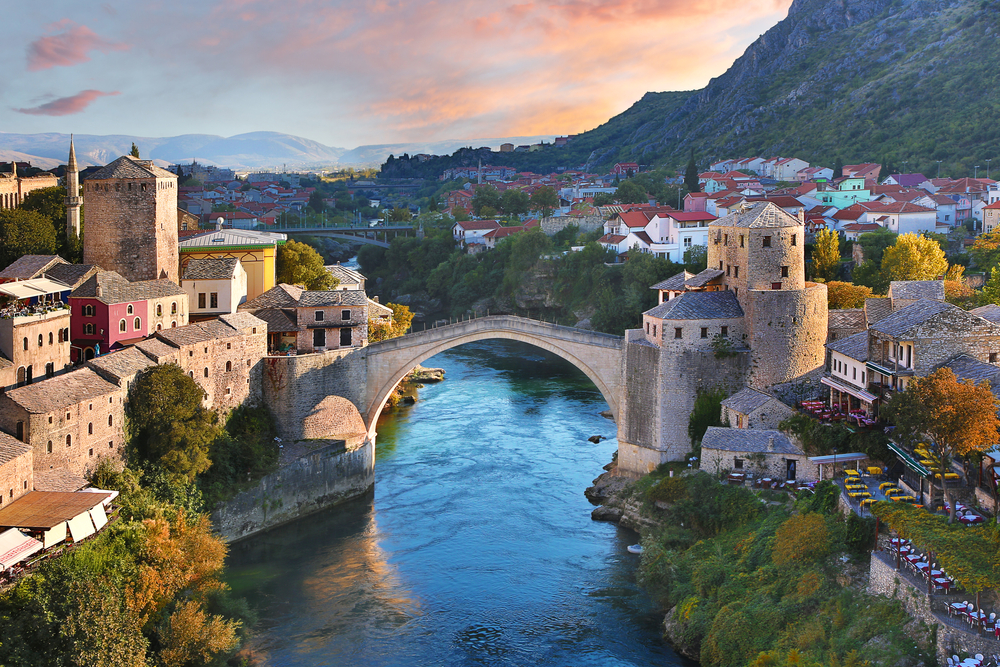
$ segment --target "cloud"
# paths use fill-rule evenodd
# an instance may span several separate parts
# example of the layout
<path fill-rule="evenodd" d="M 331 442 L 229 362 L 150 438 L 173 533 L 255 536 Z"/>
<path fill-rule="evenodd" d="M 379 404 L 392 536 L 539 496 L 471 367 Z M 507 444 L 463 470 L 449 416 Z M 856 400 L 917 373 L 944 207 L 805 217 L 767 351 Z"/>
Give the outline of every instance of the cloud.
<path fill-rule="evenodd" d="M 130 45 L 107 40 L 99 36 L 87 27 L 82 25 L 75 25 L 68 18 L 50 26 L 50 30 L 63 30 L 63 32 L 38 38 L 27 47 L 28 71 L 37 71 L 59 66 L 70 66 L 89 61 L 88 53 L 92 51 L 108 52 L 129 50 Z"/>
<path fill-rule="evenodd" d="M 64 116 L 83 112 L 94 100 L 104 96 L 118 96 L 120 91 L 106 92 L 95 90 L 85 90 L 75 95 L 56 99 L 36 107 L 28 108 L 14 108 L 16 112 L 29 115 L 50 116 Z"/>

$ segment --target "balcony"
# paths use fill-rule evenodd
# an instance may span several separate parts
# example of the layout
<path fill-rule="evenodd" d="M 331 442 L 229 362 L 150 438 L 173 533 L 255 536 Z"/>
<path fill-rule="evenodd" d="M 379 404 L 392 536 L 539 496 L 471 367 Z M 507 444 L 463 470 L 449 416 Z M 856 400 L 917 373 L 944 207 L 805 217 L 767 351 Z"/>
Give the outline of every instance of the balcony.
<path fill-rule="evenodd" d="M 0 319 L 9 320 L 14 320 L 14 326 L 29 322 L 34 322 L 47 319 L 54 319 L 63 316 L 68 316 L 70 313 L 69 305 L 57 301 L 54 305 L 45 305 L 23 306 L 15 304 L 6 307 L 0 310 Z"/>

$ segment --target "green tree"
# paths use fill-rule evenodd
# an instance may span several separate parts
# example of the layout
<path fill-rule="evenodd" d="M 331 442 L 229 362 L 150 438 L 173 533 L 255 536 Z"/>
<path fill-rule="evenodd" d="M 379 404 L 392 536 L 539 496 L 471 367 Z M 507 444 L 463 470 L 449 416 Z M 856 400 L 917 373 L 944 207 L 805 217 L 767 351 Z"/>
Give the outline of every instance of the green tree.
<path fill-rule="evenodd" d="M 921 234 L 902 234 L 897 240 L 894 246 L 886 249 L 883 255 L 881 268 L 885 281 L 916 280 L 931 280 L 944 276 L 949 268 L 943 251 L 936 241 Z"/>
<path fill-rule="evenodd" d="M 685 250 L 683 257 L 685 270 L 697 274 L 707 268 L 707 246 L 696 244 Z"/>
<path fill-rule="evenodd" d="M 221 432 L 216 414 L 202 405 L 204 393 L 201 387 L 176 364 L 156 365 L 140 374 L 130 389 L 126 414 L 133 432 L 132 444 L 140 457 L 163 468 L 176 480 L 192 482 L 197 475 L 211 467 L 207 452 Z"/>
<path fill-rule="evenodd" d="M 825 281 L 832 281 L 837 277 L 840 267 L 840 241 L 838 232 L 827 229 L 823 229 L 816 233 L 812 257 L 813 273 L 817 278 L 821 278 Z"/>
<path fill-rule="evenodd" d="M 698 177 L 698 171 L 694 155 L 694 149 L 691 147 L 689 160 L 685 172 L 684 182 L 688 192 L 700 192 L 701 188 Z"/>
<path fill-rule="evenodd" d="M 858 238 L 858 242 L 862 247 L 864 254 L 864 258 L 873 262 L 876 267 L 880 267 L 884 251 L 896 243 L 897 235 L 886 228 L 880 227 L 877 231 L 861 234 Z"/>
<path fill-rule="evenodd" d="M 521 215 L 528 212 L 530 204 L 530 196 L 522 190 L 513 188 L 504 191 L 501 197 L 501 209 L 505 215 Z"/>
<path fill-rule="evenodd" d="M 131 156 L 138 159 L 140 156 L 139 150 L 137 146 L 133 141 L 132 143 L 130 153 Z"/>
<path fill-rule="evenodd" d="M 395 207 L 387 211 L 387 220 L 390 222 L 408 222 L 412 219 L 412 215 L 409 209 L 404 207 Z"/>
<path fill-rule="evenodd" d="M 693 445 L 700 443 L 709 426 L 724 426 L 721 416 L 721 401 L 727 397 L 728 393 L 722 387 L 711 389 L 699 390 L 696 395 L 693 409 L 689 417 L 688 434 Z"/>
<path fill-rule="evenodd" d="M 278 247 L 277 260 L 277 282 L 282 283 L 302 285 L 309 290 L 330 290 L 335 288 L 339 281 L 326 271 L 322 257 L 317 251 L 307 244 L 290 240 Z"/>
<path fill-rule="evenodd" d="M 991 271 L 989 279 L 983 287 L 980 293 L 979 298 L 980 305 L 993 304 L 1000 304 L 1000 267 L 994 267 Z"/>
<path fill-rule="evenodd" d="M 610 193 L 596 193 L 593 198 L 593 202 L 594 206 L 606 206 L 614 203 L 614 195 Z"/>
<path fill-rule="evenodd" d="M 878 266 L 874 261 L 867 259 L 854 268 L 851 276 L 853 284 L 868 287 L 875 294 L 885 295 L 888 289 L 888 284 Z"/>
<path fill-rule="evenodd" d="M 997 228 L 976 238 L 969 252 L 972 259 L 976 266 L 985 272 L 990 271 L 995 267 L 1000 266 L 1000 228 Z"/>
<path fill-rule="evenodd" d="M 311 192 L 308 202 L 308 207 L 317 213 L 321 213 L 325 207 L 323 195 L 318 189 Z"/>
<path fill-rule="evenodd" d="M 20 206 L 21 209 L 34 211 L 43 215 L 51 221 L 56 234 L 56 253 L 72 263 L 82 262 L 82 245 L 78 237 L 68 238 L 66 226 L 65 188 L 57 186 L 32 191 L 26 195 Z"/>
<path fill-rule="evenodd" d="M 530 198 L 530 209 L 534 211 L 538 211 L 543 218 L 551 216 L 553 212 L 559 205 L 559 198 L 554 188 L 550 186 L 543 186 L 535 191 Z"/>
<path fill-rule="evenodd" d="M 38 212 L 19 208 L 0 210 L 0 266 L 5 267 L 24 255 L 29 254 L 50 255 L 56 252 L 56 233 L 51 220 Z"/>
<path fill-rule="evenodd" d="M 835 161 L 833 172 L 833 178 L 841 178 L 843 175 L 843 164 L 842 159 L 838 156 Z"/>
<path fill-rule="evenodd" d="M 615 199 L 618 203 L 625 204 L 648 203 L 648 195 L 645 189 L 633 180 L 629 179 L 622 182 L 618 187 L 615 193 Z"/>
<path fill-rule="evenodd" d="M 483 207 L 496 211 L 501 208 L 501 196 L 498 190 L 494 186 L 487 185 L 476 188 L 472 201 L 473 213 L 477 216 L 483 215 Z"/>

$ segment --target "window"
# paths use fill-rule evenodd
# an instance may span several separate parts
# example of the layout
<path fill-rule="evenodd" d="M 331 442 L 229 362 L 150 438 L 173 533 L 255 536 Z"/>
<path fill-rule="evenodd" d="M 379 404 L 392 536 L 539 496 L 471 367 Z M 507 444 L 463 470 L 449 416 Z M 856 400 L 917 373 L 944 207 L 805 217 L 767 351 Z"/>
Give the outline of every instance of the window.
<path fill-rule="evenodd" d="M 209 377 L 209 371 L 208 367 L 205 367 L 203 371 L 204 377 L 207 378 Z"/>
<path fill-rule="evenodd" d="M 771 247 L 771 236 L 764 236 L 762 240 L 762 247 Z"/>
<path fill-rule="evenodd" d="M 706 339 L 704 338 L 708 338 L 708 328 L 706 327 L 701 327 L 701 338 Z"/>
<path fill-rule="evenodd" d="M 342 312 L 342 320 L 345 321 L 350 321 L 351 319 L 351 310 L 349 309 L 343 309 Z"/>
<path fill-rule="evenodd" d="M 88 424 L 88 435 L 93 435 L 93 424 L 92 422 Z"/>
<path fill-rule="evenodd" d="M 214 292 L 210 294 L 210 308 L 214 309 L 218 309 L 218 293 Z"/>
<path fill-rule="evenodd" d="M 721 260 L 719 263 L 719 270 L 723 270 L 723 263 Z"/>
<path fill-rule="evenodd" d="M 89 323 L 84 325 L 84 334 L 87 335 L 93 335 L 95 330 L 93 324 Z"/>
<path fill-rule="evenodd" d="M 863 385 L 865 382 L 866 376 L 865 371 L 862 371 L 861 377 L 861 381 Z"/>
<path fill-rule="evenodd" d="M 741 248 L 744 247 L 744 235 L 740 234 L 742 235 L 739 235 L 739 245 Z"/>
<path fill-rule="evenodd" d="M 171 328 L 176 328 L 177 325 L 176 321 L 172 321 L 171 324 Z"/>
<path fill-rule="evenodd" d="M 134 312 L 133 305 L 129 304 L 128 306 L 127 304 L 127 313 L 128 315 L 132 315 Z"/>
<path fill-rule="evenodd" d="M 325 311 L 315 311 L 314 315 L 316 323 L 317 322 L 323 322 L 325 318 Z"/>
<path fill-rule="evenodd" d="M 202 309 L 206 308 L 206 293 L 198 293 L 198 309 Z"/>
<path fill-rule="evenodd" d="M 645 330 L 646 328 L 646 333 L 649 334 L 650 332 L 650 325 L 648 321 L 646 324 Z"/>
<path fill-rule="evenodd" d="M 66 415 L 66 419 L 67 421 L 71 420 L 71 416 L 72 416 L 70 412 L 67 412 Z"/>
<path fill-rule="evenodd" d="M 171 314 L 176 314 L 177 312 L 177 306 L 176 302 L 172 302 L 171 305 Z"/>
<path fill-rule="evenodd" d="M 227 396 L 232 394 L 232 390 L 231 387 L 227 387 L 225 393 Z"/>
<path fill-rule="evenodd" d="M 48 337 L 48 345 L 52 345 L 54 341 L 54 336 L 53 332 L 49 332 Z"/>
<path fill-rule="evenodd" d="M 46 364 L 45 373 L 46 373 L 46 377 L 50 378 L 54 376 L 54 363 L 51 362 Z"/>
<path fill-rule="evenodd" d="M 28 349 L 28 339 L 29 338 L 25 337 L 23 339 L 23 350 L 27 351 Z"/>
<path fill-rule="evenodd" d="M 728 336 L 728 326 L 724 325 L 722 327 L 721 325 L 721 330 L 720 334 L 723 338 Z"/>
<path fill-rule="evenodd" d="M 68 447 L 70 447 L 72 442 L 71 435 L 67 433 L 65 440 L 67 448 Z"/>
<path fill-rule="evenodd" d="M 686 250 L 692 246 L 692 238 L 690 237 L 684 237 L 683 240 L 683 245 Z"/>
<path fill-rule="evenodd" d="M 791 238 L 791 246 L 796 246 L 797 244 L 797 235 L 792 233 Z"/>
<path fill-rule="evenodd" d="M 38 347 L 42 347 L 44 343 L 43 344 L 44 339 L 42 334 L 39 334 L 38 337 Z"/>
<path fill-rule="evenodd" d="M 61 329 L 58 332 L 58 343 L 60 343 L 64 342 L 64 331 L 65 330 Z"/>
<path fill-rule="evenodd" d="M 156 331 L 160 331 L 162 329 L 162 325 L 161 323 L 157 323 L 156 327 Z"/>
<path fill-rule="evenodd" d="M 141 318 L 136 317 L 133 324 L 134 326 L 134 330 L 137 331 L 141 329 Z"/>
<path fill-rule="evenodd" d="M 90 317 L 94 316 L 94 307 L 88 304 L 84 306 L 83 311 L 83 316 Z"/>
<path fill-rule="evenodd" d="M 731 267 L 730 265 L 726 265 L 726 273 L 727 277 L 731 276 Z"/>
<path fill-rule="evenodd" d="M 734 469 L 742 469 L 744 463 L 743 459 L 735 458 L 734 459 Z"/>
<path fill-rule="evenodd" d="M 193 378 L 193 371 L 189 371 L 189 377 Z"/>
<path fill-rule="evenodd" d="M 993 352 L 994 353 L 989 353 L 989 363 L 996 363 L 997 361 L 997 357 L 998 357 L 997 353 Z"/>
<path fill-rule="evenodd" d="M 189 350 L 189 357 L 193 357 L 193 350 Z"/>
<path fill-rule="evenodd" d="M 25 436 L 24 435 L 24 422 L 19 420 L 16 424 L 16 436 L 18 440 L 24 441 Z"/>
<path fill-rule="evenodd" d="M 351 346 L 352 342 L 352 330 L 349 328 L 341 328 L 340 331 L 340 346 L 345 347 Z"/>
<path fill-rule="evenodd" d="M 674 333 L 674 339 L 681 339 L 682 337 L 682 328 L 675 328 Z"/>
<path fill-rule="evenodd" d="M 113 449 L 114 448 L 114 444 L 113 441 L 109 441 L 109 449 Z"/>
<path fill-rule="evenodd" d="M 227 350 L 231 349 L 231 343 L 229 343 L 227 342 L 226 346 Z"/>
<path fill-rule="evenodd" d="M 856 367 L 852 367 L 852 379 L 856 380 L 857 378 L 857 369 Z"/>
<path fill-rule="evenodd" d="M 232 363 L 231 361 L 227 361 L 226 364 L 226 370 L 227 372 L 231 372 L 232 370 Z"/>
<path fill-rule="evenodd" d="M 53 449 L 53 444 L 51 440 L 50 439 L 47 443 L 46 448 L 46 453 L 47 453 L 51 454 Z"/>
<path fill-rule="evenodd" d="M 739 276 L 739 266 L 737 265 L 738 266 L 734 266 L 734 278 L 738 278 Z"/>
<path fill-rule="evenodd" d="M 162 304 L 157 304 L 156 307 L 156 313 L 157 317 L 162 316 Z"/>
<path fill-rule="evenodd" d="M 112 427 L 113 423 L 113 417 L 114 416 L 110 415 L 108 417 L 108 426 L 111 427 Z"/>
<path fill-rule="evenodd" d="M 783 278 L 787 278 L 789 274 L 788 273 L 789 266 L 781 266 L 781 277 Z"/>
<path fill-rule="evenodd" d="M 779 282 L 773 282 L 771 285 L 771 289 L 774 290 L 780 290 L 783 283 Z"/>
<path fill-rule="evenodd" d="M 251 362 L 250 359 L 247 359 L 246 362 L 247 367 L 249 368 L 251 366 Z"/>
<path fill-rule="evenodd" d="M 88 453 L 88 455 L 92 457 L 94 453 L 94 452 L 93 448 L 89 448 Z"/>
<path fill-rule="evenodd" d="M 53 417 L 54 416 L 50 415 L 48 417 L 48 423 L 51 424 L 53 423 Z"/>
<path fill-rule="evenodd" d="M 127 328 L 126 320 L 125 319 L 121 319 L 119 325 L 119 331 L 123 333 L 126 332 Z"/>
<path fill-rule="evenodd" d="M 723 245 L 728 245 L 728 234 L 724 234 L 724 238 Z"/>

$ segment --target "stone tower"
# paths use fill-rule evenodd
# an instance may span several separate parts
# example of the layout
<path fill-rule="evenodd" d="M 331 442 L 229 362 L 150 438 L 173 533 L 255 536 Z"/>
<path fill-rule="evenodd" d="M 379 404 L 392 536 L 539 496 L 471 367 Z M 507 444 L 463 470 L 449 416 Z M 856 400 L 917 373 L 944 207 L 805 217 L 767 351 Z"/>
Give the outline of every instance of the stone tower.
<path fill-rule="evenodd" d="M 78 170 L 73 139 L 71 134 L 71 142 L 65 176 L 66 196 L 65 200 L 66 210 L 66 230 L 67 238 L 79 237 L 80 231 L 80 210 L 83 199 L 80 195 Z"/>
<path fill-rule="evenodd" d="M 84 264 L 97 264 L 106 270 L 114 270 L 131 281 L 167 278 L 177 283 L 179 268 L 177 220 L 177 178 L 175 174 L 154 165 L 152 161 L 123 155 L 86 179 L 84 189 L 87 206 L 87 229 L 84 239 Z"/>

